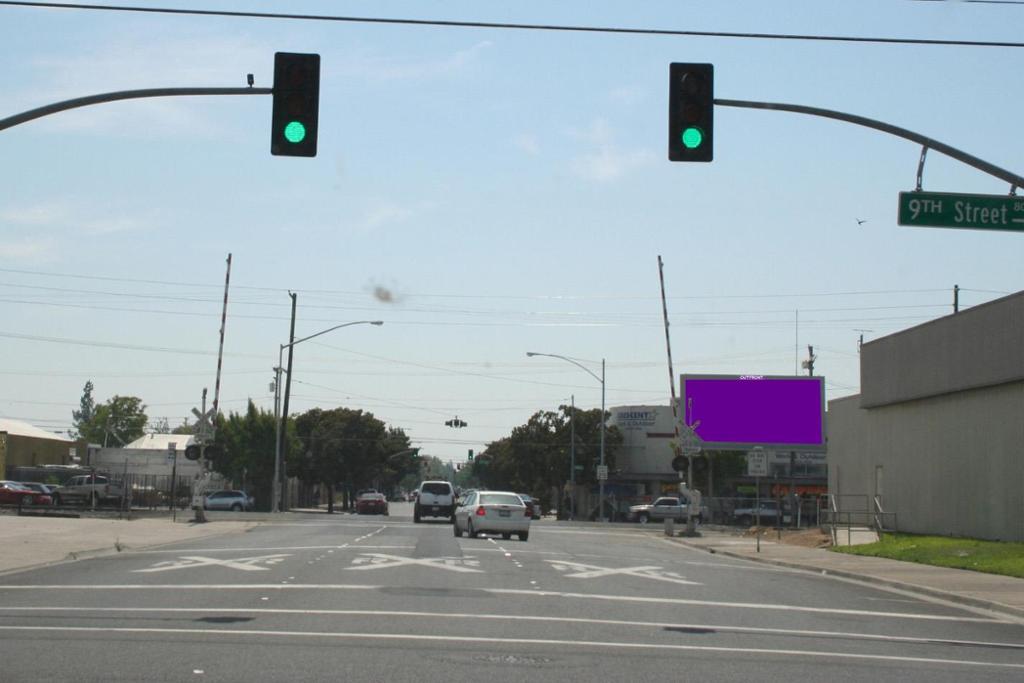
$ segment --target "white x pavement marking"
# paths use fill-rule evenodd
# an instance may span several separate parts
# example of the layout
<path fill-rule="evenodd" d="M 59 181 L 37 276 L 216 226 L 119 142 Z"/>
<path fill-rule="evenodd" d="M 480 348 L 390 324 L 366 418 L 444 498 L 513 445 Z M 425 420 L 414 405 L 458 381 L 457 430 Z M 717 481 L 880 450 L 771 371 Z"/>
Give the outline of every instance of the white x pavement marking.
<path fill-rule="evenodd" d="M 471 573 L 479 573 L 484 571 L 473 567 L 479 567 L 479 560 L 468 558 L 411 558 L 379 553 L 364 553 L 362 556 L 353 560 L 353 566 L 347 567 L 348 570 L 364 570 L 383 569 L 404 566 L 427 566 L 456 572 Z"/>
<path fill-rule="evenodd" d="M 569 578 L 581 578 L 586 579 L 603 577 L 615 575 L 625 575 L 686 585 L 702 585 L 698 583 L 687 580 L 679 573 L 662 571 L 660 566 L 642 566 L 619 568 L 609 568 L 561 560 L 545 560 L 555 569 L 561 572 L 567 572 L 563 575 Z"/>
<path fill-rule="evenodd" d="M 219 559 L 200 556 L 183 556 L 177 560 L 160 562 L 147 569 L 133 570 L 139 573 L 157 572 L 180 569 L 184 569 L 207 566 L 220 566 L 243 571 L 262 571 L 269 570 L 268 566 L 257 566 L 257 564 L 273 565 L 281 562 L 292 554 L 274 554 L 270 555 L 232 559 Z"/>

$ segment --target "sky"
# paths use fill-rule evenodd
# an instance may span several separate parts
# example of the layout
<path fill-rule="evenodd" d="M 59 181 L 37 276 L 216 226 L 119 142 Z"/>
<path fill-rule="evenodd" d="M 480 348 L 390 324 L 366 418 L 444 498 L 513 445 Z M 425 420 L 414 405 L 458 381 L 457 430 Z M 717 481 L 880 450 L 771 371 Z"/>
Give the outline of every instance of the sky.
<path fill-rule="evenodd" d="M 207 388 L 213 401 L 227 257 L 232 256 L 219 403 L 222 412 L 244 411 L 248 400 L 273 410 L 273 369 L 289 332 L 290 292 L 297 292 L 296 338 L 348 322 L 382 320 L 383 326 L 352 325 L 296 345 L 290 413 L 341 406 L 365 410 L 406 431 L 421 453 L 459 462 L 543 409 L 601 406 L 601 382 L 563 359 L 525 356 L 528 351 L 571 357 L 599 376 L 605 359 L 606 406 L 668 405 L 670 388 L 657 259 L 663 257 L 674 374 L 800 374 L 811 344 L 829 400 L 859 392 L 858 339 L 868 341 L 951 313 L 955 284 L 962 310 L 1018 290 L 1023 234 L 897 226 L 897 193 L 914 189 L 920 146 L 874 130 L 798 114 L 716 106 L 713 163 L 670 163 L 667 158 L 668 64 L 681 61 L 714 63 L 716 98 L 798 104 L 848 112 L 909 128 L 1020 174 L 1024 140 L 1019 134 L 1021 48 L 566 32 L 130 13 L 0 6 L 0 118 L 75 96 L 156 87 L 243 87 L 250 72 L 258 87 L 271 87 L 275 51 L 321 54 L 319 154 L 313 160 L 270 156 L 270 96 L 164 98 L 105 104 L 67 111 L 0 132 L 0 416 L 66 432 L 87 380 L 98 403 L 120 394 L 142 397 L 150 418 L 181 424 Z M 1019 42 L 1024 5 L 902 0 L 563 2 L 127 1 L 128 6 L 741 33 Z M 924 190 L 1006 195 L 1007 184 L 932 151 L 924 169 Z M 456 416 L 469 424 L 460 430 L 443 425 Z"/>

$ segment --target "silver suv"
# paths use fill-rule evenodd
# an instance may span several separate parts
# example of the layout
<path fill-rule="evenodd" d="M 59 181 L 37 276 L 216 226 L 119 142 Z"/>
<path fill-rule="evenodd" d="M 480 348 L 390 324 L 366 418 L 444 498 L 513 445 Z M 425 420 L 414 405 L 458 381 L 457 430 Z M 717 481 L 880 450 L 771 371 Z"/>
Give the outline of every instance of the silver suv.
<path fill-rule="evenodd" d="M 456 497 L 452 485 L 446 481 L 424 481 L 419 486 L 417 499 L 414 508 L 414 522 L 419 523 L 422 517 L 445 517 L 453 520 L 456 504 Z"/>

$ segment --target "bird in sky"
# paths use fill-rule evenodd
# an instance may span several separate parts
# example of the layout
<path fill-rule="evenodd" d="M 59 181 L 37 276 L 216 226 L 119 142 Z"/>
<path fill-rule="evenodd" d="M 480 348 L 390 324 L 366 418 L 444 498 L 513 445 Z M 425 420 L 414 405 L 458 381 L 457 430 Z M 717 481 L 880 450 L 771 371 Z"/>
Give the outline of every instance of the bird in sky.
<path fill-rule="evenodd" d="M 863 223 L 867 222 L 867 219 L 854 219 L 856 220 L 858 225 L 862 225 Z"/>

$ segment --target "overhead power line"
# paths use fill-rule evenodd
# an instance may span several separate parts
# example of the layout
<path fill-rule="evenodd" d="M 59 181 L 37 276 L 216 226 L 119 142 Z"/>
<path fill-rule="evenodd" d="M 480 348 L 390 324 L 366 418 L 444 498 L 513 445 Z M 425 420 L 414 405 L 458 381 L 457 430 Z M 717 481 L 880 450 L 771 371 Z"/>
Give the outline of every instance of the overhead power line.
<path fill-rule="evenodd" d="M 1024 47 L 1024 43 L 1017 42 L 848 36 L 803 34 L 788 34 L 685 30 L 599 26 L 465 21 L 374 17 L 193 9 L 188 8 L 144 7 L 74 3 L 0 1 L 1 6 L 175 15 L 272 20 L 286 20 L 429 27 L 588 33 L 597 34 L 619 34 L 647 36 L 688 37 L 859 43 L 973 47 Z"/>

